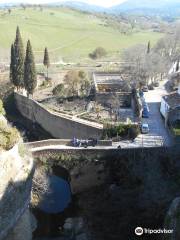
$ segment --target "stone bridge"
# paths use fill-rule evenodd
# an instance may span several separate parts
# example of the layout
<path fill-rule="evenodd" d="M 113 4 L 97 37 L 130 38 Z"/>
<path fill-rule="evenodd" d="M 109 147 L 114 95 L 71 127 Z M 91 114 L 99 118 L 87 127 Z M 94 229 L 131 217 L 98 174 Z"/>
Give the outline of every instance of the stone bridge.
<path fill-rule="evenodd" d="M 174 156 L 176 148 L 157 147 L 143 148 L 126 148 L 122 149 L 112 148 L 112 146 L 100 146 L 85 148 L 75 148 L 71 146 L 68 146 L 69 140 L 48 140 L 26 144 L 30 149 L 35 159 L 36 159 L 44 164 L 52 167 L 55 171 L 60 173 L 59 177 L 69 176 L 72 192 L 76 193 L 84 191 L 92 187 L 103 184 L 109 177 L 112 168 L 117 168 L 117 173 L 119 167 L 121 171 L 127 171 L 127 165 L 129 170 L 127 174 L 132 171 L 140 172 L 136 169 L 141 167 L 143 174 L 144 164 L 149 165 L 153 165 L 153 169 L 156 164 L 160 165 L 159 159 Z M 59 145 L 60 143 L 66 144 L 68 145 Z M 62 170 L 62 169 L 65 169 L 64 174 Z"/>

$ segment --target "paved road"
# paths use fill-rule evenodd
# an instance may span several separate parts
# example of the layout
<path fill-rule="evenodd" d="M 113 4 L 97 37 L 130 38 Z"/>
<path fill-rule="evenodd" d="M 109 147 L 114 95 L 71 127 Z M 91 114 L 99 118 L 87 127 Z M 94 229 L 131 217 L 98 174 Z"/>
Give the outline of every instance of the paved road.
<path fill-rule="evenodd" d="M 148 123 L 150 130 L 151 131 L 147 134 L 141 134 L 136 138 L 134 142 L 128 141 L 121 141 L 120 144 L 122 148 L 126 148 L 147 147 L 156 147 L 163 146 L 163 145 L 167 146 L 172 145 L 173 141 L 168 129 L 165 128 L 165 124 L 163 119 L 160 113 L 160 105 L 162 96 L 167 94 L 164 85 L 166 81 L 162 82 L 161 82 L 160 86 L 156 88 L 145 93 L 144 94 L 145 99 L 148 104 L 150 111 L 149 118 L 142 118 L 142 123 Z"/>
<path fill-rule="evenodd" d="M 148 119 L 144 119 L 143 117 L 142 122 L 144 123 L 148 123 L 150 130 L 149 134 L 145 135 L 145 134 L 140 135 L 137 139 L 137 141 L 142 141 L 142 143 L 146 145 L 149 142 L 153 142 L 157 144 L 163 143 L 164 145 L 168 146 L 172 144 L 172 139 L 168 129 L 165 128 L 165 124 L 163 119 L 160 113 L 160 105 L 161 99 L 163 95 L 167 94 L 167 93 L 164 87 L 165 82 L 162 82 L 159 87 L 147 92 L 144 94 L 146 101 L 148 104 L 150 111 L 149 117 Z"/>

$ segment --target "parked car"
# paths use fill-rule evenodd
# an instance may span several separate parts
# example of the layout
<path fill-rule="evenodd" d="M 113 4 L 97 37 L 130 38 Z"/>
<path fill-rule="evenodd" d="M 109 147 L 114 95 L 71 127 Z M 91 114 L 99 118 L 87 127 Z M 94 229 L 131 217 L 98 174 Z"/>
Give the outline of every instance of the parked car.
<path fill-rule="evenodd" d="M 149 91 L 150 90 L 154 90 L 154 86 L 151 84 L 149 85 L 148 86 Z"/>
<path fill-rule="evenodd" d="M 141 132 L 142 134 L 146 134 L 149 133 L 149 125 L 147 123 L 143 123 L 141 126 Z"/>
<path fill-rule="evenodd" d="M 149 111 L 148 113 L 147 109 L 143 109 L 142 113 L 142 117 L 145 118 L 149 118 Z"/>
<path fill-rule="evenodd" d="M 143 110 L 145 110 L 145 111 L 149 112 L 149 107 L 147 103 L 145 101 L 143 104 Z"/>
<path fill-rule="evenodd" d="M 139 96 L 142 97 L 144 96 L 144 94 L 142 90 L 139 90 Z"/>
<path fill-rule="evenodd" d="M 154 86 L 156 87 L 159 87 L 159 82 L 154 82 Z"/>
<path fill-rule="evenodd" d="M 143 92 L 148 92 L 148 86 L 144 86 L 142 89 Z"/>
<path fill-rule="evenodd" d="M 88 146 L 92 146 L 95 147 L 97 145 L 98 141 L 96 138 L 89 138 L 88 141 Z"/>

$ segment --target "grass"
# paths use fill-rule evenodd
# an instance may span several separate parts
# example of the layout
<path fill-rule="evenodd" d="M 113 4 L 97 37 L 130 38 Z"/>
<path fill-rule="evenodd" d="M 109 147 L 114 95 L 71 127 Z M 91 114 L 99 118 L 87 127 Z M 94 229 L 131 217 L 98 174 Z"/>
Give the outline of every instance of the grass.
<path fill-rule="evenodd" d="M 10 45 L 14 39 L 16 26 L 19 25 L 24 42 L 24 43 L 29 39 L 31 40 L 36 56 L 39 61 L 43 58 L 43 51 L 45 46 L 47 46 L 50 53 L 51 59 L 59 60 L 62 56 L 65 60 L 76 61 L 83 58 L 87 58 L 88 54 L 93 51 L 96 47 L 101 46 L 107 50 L 109 56 L 115 55 L 122 51 L 123 49 L 139 43 L 146 43 L 150 40 L 153 45 L 157 40 L 163 36 L 162 34 L 151 31 L 146 31 L 136 32 L 130 35 L 124 35 L 112 27 L 103 26 L 103 19 L 86 14 L 77 11 L 64 8 L 47 8 L 42 11 L 38 10 L 30 9 L 25 10 L 18 8 L 17 9 L 13 9 L 11 14 L 6 13 L 5 15 L 3 10 L 0 10 L 0 48 L 4 50 L 9 54 Z"/>

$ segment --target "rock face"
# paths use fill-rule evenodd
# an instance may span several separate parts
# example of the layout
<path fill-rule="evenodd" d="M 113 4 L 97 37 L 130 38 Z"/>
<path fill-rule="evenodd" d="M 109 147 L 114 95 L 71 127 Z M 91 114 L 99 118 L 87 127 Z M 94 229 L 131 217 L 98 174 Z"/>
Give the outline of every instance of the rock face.
<path fill-rule="evenodd" d="M 165 228 L 168 229 L 173 230 L 173 234 L 166 234 L 165 239 L 166 240 L 179 240 L 180 238 L 180 197 L 174 199 L 169 209 L 165 219 Z"/>
<path fill-rule="evenodd" d="M 0 240 L 32 240 L 32 235 L 31 220 L 29 212 L 29 206 L 31 190 L 33 171 L 34 173 L 33 161 L 31 157 L 27 153 L 27 151 L 21 152 L 20 149 L 20 142 L 8 151 L 4 150 L 0 152 L 0 189 Z"/>
<path fill-rule="evenodd" d="M 4 240 L 23 240 L 24 238 L 24 236 L 26 236 L 26 240 L 32 240 L 32 233 L 30 217 L 29 209 L 27 209 L 23 215 L 21 217 L 14 228 L 8 235 Z"/>
<path fill-rule="evenodd" d="M 84 221 L 82 217 L 79 217 L 75 218 L 67 218 L 63 227 L 65 235 L 69 239 L 71 239 L 71 237 L 76 240 L 87 240 L 89 239 L 89 235 L 87 230 L 87 226 L 86 226 Z"/>

